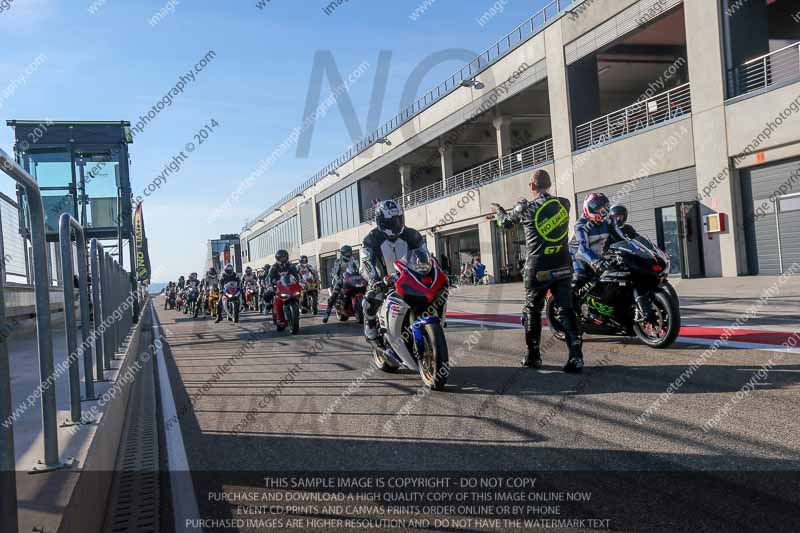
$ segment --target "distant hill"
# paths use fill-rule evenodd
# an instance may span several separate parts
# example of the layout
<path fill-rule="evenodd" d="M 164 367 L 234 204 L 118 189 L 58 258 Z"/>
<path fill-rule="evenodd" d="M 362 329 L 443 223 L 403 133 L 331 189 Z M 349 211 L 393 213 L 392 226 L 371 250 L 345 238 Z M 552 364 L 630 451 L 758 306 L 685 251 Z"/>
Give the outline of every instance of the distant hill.
<path fill-rule="evenodd" d="M 167 285 L 167 283 L 152 283 L 148 288 L 149 293 L 152 295 L 156 295 L 160 293 Z"/>

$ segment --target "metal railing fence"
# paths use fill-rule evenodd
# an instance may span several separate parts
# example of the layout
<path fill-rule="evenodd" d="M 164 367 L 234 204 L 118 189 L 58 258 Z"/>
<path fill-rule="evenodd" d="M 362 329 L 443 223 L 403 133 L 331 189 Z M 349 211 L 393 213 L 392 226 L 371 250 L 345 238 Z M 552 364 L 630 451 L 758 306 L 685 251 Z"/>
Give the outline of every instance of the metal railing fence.
<path fill-rule="evenodd" d="M 782 83 L 800 80 L 800 41 L 788 46 L 753 59 L 729 71 L 734 96 L 738 96 Z"/>
<path fill-rule="evenodd" d="M 14 281 L 27 282 L 28 278 L 27 248 L 25 242 L 20 233 L 19 222 L 19 208 L 16 202 L 0 192 L 0 215 L 2 218 L 2 227 L 4 251 L 2 257 L 5 264 L 6 275 L 16 277 Z"/>
<path fill-rule="evenodd" d="M 51 332 L 49 270 L 43 205 L 40 189 L 34 178 L 17 164 L 5 151 L 0 150 L 0 169 L 22 186 L 27 202 L 30 228 L 31 258 L 30 263 L 34 286 L 39 377 L 37 391 L 41 407 L 43 457 L 30 473 L 46 472 L 71 466 L 72 460 L 62 462 L 59 455 L 56 391 L 56 380 L 67 369 L 70 386 L 70 418 L 63 426 L 90 422 L 82 418 L 81 405 L 79 361 L 82 355 L 87 399 L 94 397 L 94 370 L 102 380 L 103 371 L 111 369 L 110 358 L 125 345 L 127 334 L 133 325 L 136 295 L 131 288 L 130 275 L 106 253 L 94 238 L 91 243 L 91 279 L 86 254 L 86 244 L 83 229 L 77 221 L 68 214 L 62 215 L 59 228 L 61 273 L 63 281 L 67 360 L 55 368 Z M 13 433 L 18 410 L 11 403 L 11 379 L 9 367 L 7 339 L 13 328 L 5 316 L 4 290 L 0 290 L 0 440 L 0 503 L 3 511 L 0 515 L 0 531 L 18 531 L 18 520 L 15 475 L 16 470 Z M 76 257 L 82 343 L 78 346 L 78 326 L 75 320 L 74 258 Z M 0 260 L 0 283 L 5 284 L 5 262 Z M 91 280 L 94 315 L 90 318 L 89 298 Z M 92 369 L 92 348 L 97 350 L 97 367 Z M 0 256 L 4 256 L 2 228 L 0 224 Z M 74 233 L 77 253 L 73 255 L 72 240 Z"/>
<path fill-rule="evenodd" d="M 457 174 L 444 180 L 421 188 L 404 195 L 399 193 L 392 198 L 398 200 L 406 209 L 486 184 L 501 178 L 545 163 L 554 160 L 552 139 L 545 140 L 479 166 Z M 362 211 L 362 222 L 368 222 L 375 219 L 375 207 L 370 207 Z"/>
<path fill-rule="evenodd" d="M 576 149 L 580 150 L 607 142 L 612 139 L 627 135 L 691 113 L 691 97 L 690 84 L 687 83 L 660 94 L 637 102 L 632 105 L 580 125 L 576 129 Z"/>
<path fill-rule="evenodd" d="M 253 221 L 261 219 L 273 212 L 279 207 L 325 178 L 345 163 L 358 155 L 399 128 L 411 119 L 461 86 L 462 82 L 473 79 L 476 75 L 504 57 L 522 43 L 538 33 L 580 0 L 552 0 L 548 4 L 491 46 L 451 76 L 419 98 L 389 121 L 357 143 L 352 146 L 342 154 L 261 213 Z"/>

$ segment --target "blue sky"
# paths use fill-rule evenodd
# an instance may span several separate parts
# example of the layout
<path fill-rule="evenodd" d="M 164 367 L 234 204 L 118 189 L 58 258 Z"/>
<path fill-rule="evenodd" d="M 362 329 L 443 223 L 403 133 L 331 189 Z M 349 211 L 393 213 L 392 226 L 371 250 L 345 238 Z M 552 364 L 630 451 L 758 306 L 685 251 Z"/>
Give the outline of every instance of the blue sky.
<path fill-rule="evenodd" d="M 353 142 L 337 107 L 316 123 L 307 158 L 297 158 L 294 148 L 284 155 L 226 214 L 210 224 L 211 213 L 302 121 L 315 52 L 330 49 L 344 77 L 365 60 L 371 67 L 351 88 L 350 94 L 362 131 L 365 126 L 380 50 L 392 51 L 388 85 L 381 112 L 381 123 L 399 112 L 402 91 L 411 72 L 426 56 L 452 48 L 479 53 L 542 7 L 545 1 L 419 0 L 403 1 L 347 0 L 329 16 L 323 10 L 329 0 L 271 0 L 263 10 L 256 7 L 257 0 L 226 2 L 203 0 L 10 0 L 10 6 L 0 13 L 3 53 L 0 57 L 0 93 L 42 53 L 47 58 L 20 86 L 0 102 L 0 147 L 10 153 L 13 145 L 12 130 L 4 124 L 9 119 L 97 120 L 138 120 L 211 49 L 217 56 L 139 136 L 131 147 L 133 192 L 141 191 L 206 123 L 214 119 L 220 124 L 202 146 L 198 146 L 180 172 L 143 203 L 155 281 L 170 279 L 203 267 L 207 240 L 223 233 L 238 233 L 244 223 L 338 155 Z M 451 59 L 438 65 L 424 80 L 418 92 L 427 91 L 466 63 Z M 153 27 L 147 21 L 170 2 L 175 10 Z M 477 20 L 493 6 L 503 8 L 482 27 Z M 0 190 L 13 195 L 12 181 L 3 175 Z M 427 3 L 427 10 L 414 22 L 409 15 Z M 325 81 L 322 94 L 323 100 L 331 89 Z M 94 1 L 97 13 L 87 11 Z"/>

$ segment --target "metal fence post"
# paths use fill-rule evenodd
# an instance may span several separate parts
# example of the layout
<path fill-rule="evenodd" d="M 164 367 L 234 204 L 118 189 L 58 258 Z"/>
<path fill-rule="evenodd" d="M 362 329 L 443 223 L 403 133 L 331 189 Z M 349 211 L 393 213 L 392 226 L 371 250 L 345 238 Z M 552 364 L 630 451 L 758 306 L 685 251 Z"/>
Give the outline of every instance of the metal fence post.
<path fill-rule="evenodd" d="M 96 381 L 106 381 L 104 376 L 105 364 L 105 343 L 104 328 L 101 332 L 101 325 L 104 319 L 104 315 L 102 305 L 100 281 L 101 277 L 101 263 L 102 245 L 95 239 L 90 240 L 90 255 L 92 283 L 92 301 L 93 311 L 92 332 L 91 334 L 95 355 Z"/>
<path fill-rule="evenodd" d="M 16 477 L 16 467 L 13 431 L 13 423 L 7 425 L 0 423 L 0 507 L 3 511 L 0 515 L 0 530 L 13 532 L 18 531 Z M 0 421 L 4 422 L 10 418 L 13 410 L 11 392 L 10 364 L 6 339 L 10 333 L 11 327 L 6 323 L 4 293 L 6 266 L 4 260 L 0 260 Z M 0 257 L 5 257 L 3 243 L 2 224 L 0 224 Z"/>
<path fill-rule="evenodd" d="M 37 329 L 37 339 L 40 373 L 41 405 L 44 448 L 44 459 L 32 468 L 34 472 L 48 471 L 68 466 L 72 463 L 63 463 L 59 461 L 57 413 L 53 351 L 51 332 L 49 283 L 44 209 L 40 189 L 35 179 L 23 169 L 4 151 L 0 149 L 0 168 L 24 189 L 27 201 L 30 220 L 30 233 L 33 261 L 33 277 L 35 289 L 35 305 Z"/>
<path fill-rule="evenodd" d="M 72 231 L 74 231 L 76 243 L 80 315 L 81 319 L 81 342 L 78 347 L 77 330 L 72 312 L 65 315 L 65 323 L 67 342 L 67 348 L 70 359 L 69 365 L 72 408 L 72 422 L 77 423 L 81 420 L 80 403 L 80 378 L 78 369 L 79 359 L 82 355 L 84 369 L 85 395 L 87 400 L 94 399 L 94 388 L 92 356 L 90 345 L 91 341 L 89 331 L 89 305 L 88 274 L 85 237 L 82 226 L 69 213 L 63 213 L 59 222 L 59 229 L 62 271 L 62 276 L 65 281 L 64 286 L 65 309 L 74 309 L 73 285 L 74 271 L 71 251 Z"/>
<path fill-rule="evenodd" d="M 81 419 L 80 377 L 77 359 L 77 327 L 75 322 L 74 279 L 72 260 L 70 214 L 64 212 L 59 221 L 59 230 L 64 302 L 64 313 L 68 370 L 70 390 L 71 418 L 64 425 L 79 424 Z"/>

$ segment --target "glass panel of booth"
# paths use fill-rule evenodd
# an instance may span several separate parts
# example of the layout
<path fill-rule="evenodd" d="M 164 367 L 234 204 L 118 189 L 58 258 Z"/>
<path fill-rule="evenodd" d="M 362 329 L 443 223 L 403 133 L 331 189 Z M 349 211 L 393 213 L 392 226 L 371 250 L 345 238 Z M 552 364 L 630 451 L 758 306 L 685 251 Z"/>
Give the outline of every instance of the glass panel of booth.
<path fill-rule="evenodd" d="M 59 216 L 63 213 L 69 213 L 75 217 L 75 201 L 72 168 L 72 157 L 70 151 L 66 149 L 38 151 L 22 153 L 22 165 L 36 180 L 40 187 L 46 220 L 46 232 L 51 233 L 58 233 Z"/>
<path fill-rule="evenodd" d="M 84 227 L 117 227 L 119 183 L 119 155 L 108 152 L 93 153 L 89 152 L 76 152 L 75 162 L 79 185 L 83 190 L 83 197 L 81 203 L 82 214 L 85 206 Z"/>

